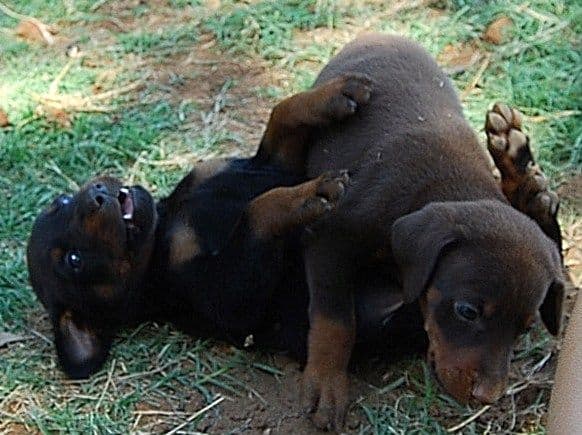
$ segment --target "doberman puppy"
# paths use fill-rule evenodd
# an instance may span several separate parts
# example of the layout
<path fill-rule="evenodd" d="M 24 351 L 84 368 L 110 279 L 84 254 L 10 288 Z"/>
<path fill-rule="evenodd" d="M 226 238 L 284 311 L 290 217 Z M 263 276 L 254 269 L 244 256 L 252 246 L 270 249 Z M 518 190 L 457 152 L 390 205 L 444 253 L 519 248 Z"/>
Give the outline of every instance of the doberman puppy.
<path fill-rule="evenodd" d="M 316 134 L 308 156 L 308 176 L 346 167 L 350 172 L 350 188 L 334 211 L 316 223 L 315 234 L 305 250 L 306 270 L 310 293 L 308 357 L 303 384 L 305 409 L 313 412 L 312 419 L 319 428 L 342 428 L 348 403 L 348 364 L 356 336 L 357 314 L 354 303 L 372 279 L 389 303 L 369 305 L 363 317 L 375 317 L 379 307 L 385 315 L 397 307 L 393 298 L 419 307 L 429 341 L 428 359 L 442 387 L 460 402 L 475 400 L 490 404 L 505 392 L 512 347 L 517 337 L 529 328 L 539 314 L 552 335 L 559 331 L 564 290 L 559 243 L 559 230 L 555 218 L 557 203 L 532 161 L 527 138 L 520 130 L 521 116 L 504 105 L 497 105 L 487 118 L 488 146 L 502 174 L 502 189 L 492 175 L 489 162 L 463 115 L 461 105 L 452 84 L 425 49 L 402 37 L 372 34 L 363 36 L 348 45 L 323 69 L 316 82 L 316 87 L 350 72 L 370 76 L 374 90 L 370 101 L 355 116 L 338 125 L 331 125 Z"/>
<path fill-rule="evenodd" d="M 309 136 L 314 129 L 345 120 L 368 102 L 371 84 L 362 75 L 346 75 L 283 101 L 275 107 L 256 155 L 250 159 L 216 160 L 199 164 L 182 180 L 170 196 L 155 204 L 151 195 L 141 186 L 128 187 L 112 177 L 99 177 L 89 182 L 73 196 L 61 195 L 36 219 L 28 245 L 27 258 L 31 285 L 48 313 L 53 326 L 57 353 L 63 370 L 72 378 L 85 378 L 100 368 L 106 359 L 114 336 L 122 327 L 146 320 L 167 320 L 195 334 L 210 334 L 240 344 L 252 333 L 257 344 L 295 350 L 296 354 L 305 353 L 307 326 L 307 294 L 301 257 L 301 235 L 304 228 L 331 210 L 344 193 L 348 175 L 339 171 L 326 173 L 305 181 L 305 160 Z M 277 330 L 276 324 L 289 325 Z"/>

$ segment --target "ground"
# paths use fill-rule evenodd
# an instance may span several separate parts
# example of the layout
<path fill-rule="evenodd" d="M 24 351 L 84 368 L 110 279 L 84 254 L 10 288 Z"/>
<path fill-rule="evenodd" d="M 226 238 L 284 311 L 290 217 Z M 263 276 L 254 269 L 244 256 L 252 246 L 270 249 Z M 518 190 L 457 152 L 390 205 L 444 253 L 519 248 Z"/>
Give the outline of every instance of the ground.
<path fill-rule="evenodd" d="M 13 0 L 0 2 L 0 196 L 5 198 L 0 213 L 0 433 L 70 432 L 277 433 L 311 433 L 296 404 L 299 365 L 283 356 L 236 349 L 222 343 L 188 337 L 165 325 L 149 324 L 123 334 L 116 342 L 112 356 L 100 373 L 83 382 L 68 381 L 57 367 L 48 320 L 28 285 L 24 253 L 33 218 L 57 193 L 70 192 L 96 173 L 110 173 L 144 185 L 158 197 L 168 193 L 195 160 L 217 155 L 248 155 L 256 148 L 271 107 L 284 96 L 309 86 L 322 66 L 345 43 L 366 29 L 396 32 L 420 41 L 439 60 L 459 89 L 467 117 L 481 136 L 484 113 L 496 101 L 504 101 L 521 108 L 538 158 L 564 201 L 561 216 L 565 239 L 565 261 L 571 281 L 570 302 L 581 282 L 582 110 L 580 94 L 582 5 L 575 0 L 486 1 L 472 0 L 400 0 L 386 1 L 282 0 L 276 1 L 122 0 Z M 355 433 L 482 433 L 543 433 L 558 344 L 538 326 L 520 341 L 513 358 L 510 391 L 493 407 L 473 408 L 458 405 L 435 386 L 421 357 L 390 362 L 374 360 L 356 364 L 348 429 Z"/>

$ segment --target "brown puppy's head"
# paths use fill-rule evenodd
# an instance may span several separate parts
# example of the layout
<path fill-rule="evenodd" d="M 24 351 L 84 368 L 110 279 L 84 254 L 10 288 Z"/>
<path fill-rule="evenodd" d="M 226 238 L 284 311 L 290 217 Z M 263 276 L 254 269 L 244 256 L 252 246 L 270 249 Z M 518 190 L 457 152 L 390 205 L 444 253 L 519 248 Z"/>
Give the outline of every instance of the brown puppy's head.
<path fill-rule="evenodd" d="M 76 378 L 88 376 L 99 368 L 106 358 L 113 333 L 128 319 L 131 301 L 142 278 L 152 251 L 156 218 L 154 202 L 150 194 L 141 187 L 123 187 L 120 181 L 109 177 L 99 177 L 89 182 L 73 196 L 61 195 L 36 218 L 28 245 L 27 258 L 30 279 L 33 289 L 49 313 L 55 334 L 55 341 L 60 362 L 69 376 Z"/>
<path fill-rule="evenodd" d="M 554 335 L 559 332 L 564 289 L 560 257 L 556 245 L 543 233 L 535 222 L 509 206 L 493 201 L 431 203 L 420 210 L 398 219 L 392 227 L 392 249 L 403 274 L 403 286 L 405 303 L 419 298 L 429 341 L 428 358 L 440 383 L 457 400 L 464 403 L 474 399 L 484 403 L 494 402 L 505 392 L 512 349 L 517 337 L 528 329 L 537 317 L 538 312 L 549 331 Z"/>

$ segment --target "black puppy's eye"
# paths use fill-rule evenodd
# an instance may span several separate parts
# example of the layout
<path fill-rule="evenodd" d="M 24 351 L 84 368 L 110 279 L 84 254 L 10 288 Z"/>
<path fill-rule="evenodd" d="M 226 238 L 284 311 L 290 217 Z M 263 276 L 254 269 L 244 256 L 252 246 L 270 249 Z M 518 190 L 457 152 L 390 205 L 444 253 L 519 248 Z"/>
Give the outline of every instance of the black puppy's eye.
<path fill-rule="evenodd" d="M 72 196 L 70 195 L 62 195 L 60 196 L 59 196 L 58 200 L 61 205 L 66 205 L 70 203 L 72 199 Z"/>
<path fill-rule="evenodd" d="M 80 270 L 82 266 L 82 260 L 80 254 L 76 251 L 69 251 L 66 255 L 66 256 L 65 260 L 69 267 L 76 271 Z"/>
<path fill-rule="evenodd" d="M 479 317 L 480 313 L 478 308 L 469 303 L 465 302 L 455 302 L 454 307 L 455 313 L 462 319 L 468 321 L 475 321 Z"/>
<path fill-rule="evenodd" d="M 72 196 L 70 195 L 69 195 L 64 194 L 60 195 L 55 199 L 53 203 L 58 206 L 66 205 L 70 203 L 72 199 Z"/>

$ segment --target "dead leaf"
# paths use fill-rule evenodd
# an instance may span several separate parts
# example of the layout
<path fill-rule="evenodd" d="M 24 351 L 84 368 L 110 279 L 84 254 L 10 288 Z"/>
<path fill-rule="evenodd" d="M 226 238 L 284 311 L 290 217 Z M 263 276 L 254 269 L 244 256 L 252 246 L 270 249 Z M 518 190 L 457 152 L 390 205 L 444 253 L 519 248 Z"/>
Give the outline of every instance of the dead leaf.
<path fill-rule="evenodd" d="M 54 30 L 49 28 L 48 26 L 36 19 L 31 18 L 21 21 L 15 29 L 15 33 L 19 36 L 29 41 L 44 43 L 51 46 L 54 42 L 53 34 Z"/>
<path fill-rule="evenodd" d="M 445 69 L 450 74 L 454 74 L 462 72 L 468 69 L 481 59 L 481 54 L 473 42 L 473 44 L 466 44 L 462 43 L 460 44 L 450 44 L 444 47 L 444 48 L 438 57 L 438 61 Z"/>
<path fill-rule="evenodd" d="M 47 104 L 42 104 L 37 107 L 35 111 L 38 116 L 42 116 L 50 122 L 54 123 L 58 126 L 64 129 L 69 129 L 72 125 L 72 117 L 70 113 L 59 107 L 55 107 Z"/>
<path fill-rule="evenodd" d="M 503 43 L 508 30 L 512 27 L 513 23 L 509 17 L 505 16 L 502 16 L 491 22 L 485 31 L 483 37 L 484 40 L 493 44 L 498 45 Z"/>
<path fill-rule="evenodd" d="M 8 118 L 7 114 L 4 110 L 0 109 L 0 128 L 4 128 L 10 126 L 11 124 Z"/>
<path fill-rule="evenodd" d="M 72 124 L 72 119 L 71 115 L 64 110 L 59 108 L 52 108 L 50 107 L 46 109 L 46 119 L 56 124 L 63 129 L 67 129 L 71 128 Z"/>
<path fill-rule="evenodd" d="M 26 337 L 6 332 L 0 332 L 0 348 L 10 343 L 22 341 L 26 339 Z"/>

